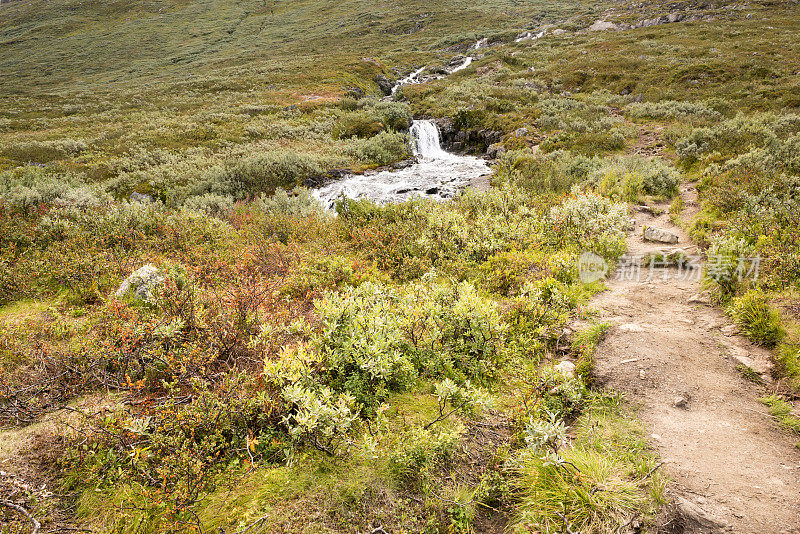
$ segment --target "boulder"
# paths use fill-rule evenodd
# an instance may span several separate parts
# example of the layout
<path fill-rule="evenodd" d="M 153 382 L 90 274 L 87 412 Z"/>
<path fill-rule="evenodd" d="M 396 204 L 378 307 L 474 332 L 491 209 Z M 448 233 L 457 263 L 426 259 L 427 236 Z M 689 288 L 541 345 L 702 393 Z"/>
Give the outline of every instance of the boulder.
<path fill-rule="evenodd" d="M 159 269 L 151 264 L 146 264 L 134 272 L 127 278 L 122 283 L 114 295 L 119 298 L 124 296 L 129 292 L 133 292 L 136 296 L 144 300 L 150 300 L 154 289 L 164 282 L 165 277 L 160 273 Z"/>
<path fill-rule="evenodd" d="M 679 237 L 671 232 L 655 227 L 645 226 L 643 230 L 643 240 L 672 244 L 678 243 Z"/>
<path fill-rule="evenodd" d="M 375 79 L 375 81 L 379 88 L 381 92 L 385 95 L 391 95 L 394 84 L 383 74 L 378 74 Z"/>
<path fill-rule="evenodd" d="M 463 55 L 456 55 L 449 61 L 448 66 L 451 67 L 457 67 L 461 65 L 466 61 L 467 57 Z"/>
<path fill-rule="evenodd" d="M 564 360 L 554 366 L 554 370 L 555 369 L 560 372 L 567 377 L 574 377 L 576 374 L 576 367 L 574 363 L 570 361 Z"/>
<path fill-rule="evenodd" d="M 560 28 L 555 30 L 551 33 L 555 36 L 559 36 L 564 34 L 568 32 L 567 31 L 563 29 Z"/>
<path fill-rule="evenodd" d="M 499 143 L 494 143 L 488 147 L 486 152 L 486 156 L 491 159 L 497 159 L 501 157 L 506 153 L 506 149 Z"/>
<path fill-rule="evenodd" d="M 130 202 L 149 203 L 155 202 L 154 201 L 153 197 L 147 194 L 136 192 L 132 192 L 129 197 Z"/>
<path fill-rule="evenodd" d="M 588 29 L 588 31 L 596 32 L 597 31 L 613 31 L 618 29 L 618 26 L 612 22 L 601 20 L 596 20 Z"/>

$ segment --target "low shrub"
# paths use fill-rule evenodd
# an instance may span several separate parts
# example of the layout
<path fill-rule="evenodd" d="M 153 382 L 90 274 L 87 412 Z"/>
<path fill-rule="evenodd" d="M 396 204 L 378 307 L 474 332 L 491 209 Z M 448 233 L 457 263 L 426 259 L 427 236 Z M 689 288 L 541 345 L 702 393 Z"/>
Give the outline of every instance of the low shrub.
<path fill-rule="evenodd" d="M 635 118 L 666 119 L 674 120 L 677 119 L 699 119 L 711 121 L 719 121 L 722 117 L 721 113 L 707 104 L 702 102 L 676 101 L 662 101 L 658 102 L 651 102 L 631 103 L 625 107 L 629 115 Z"/>
<path fill-rule="evenodd" d="M 602 166 L 593 171 L 589 177 L 589 181 L 597 186 L 600 192 L 611 198 L 637 203 L 642 195 L 649 195 L 661 199 L 671 198 L 678 192 L 679 174 L 675 169 L 659 159 L 647 159 L 634 156 L 632 157 L 616 157 L 605 160 Z"/>
<path fill-rule="evenodd" d="M 53 161 L 75 156 L 88 149 L 89 145 L 84 140 L 62 139 L 51 141 L 20 141 L 11 143 L 5 146 L 0 152 L 3 155 L 11 159 L 21 162 L 28 162 L 44 164 Z"/>

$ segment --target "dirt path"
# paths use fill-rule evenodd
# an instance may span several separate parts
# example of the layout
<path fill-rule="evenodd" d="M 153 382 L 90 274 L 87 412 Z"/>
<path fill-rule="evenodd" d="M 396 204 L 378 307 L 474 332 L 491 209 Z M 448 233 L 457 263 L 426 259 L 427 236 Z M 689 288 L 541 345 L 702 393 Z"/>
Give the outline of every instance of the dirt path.
<path fill-rule="evenodd" d="M 663 469 L 672 480 L 671 497 L 678 512 L 666 532 L 732 532 L 753 534 L 800 533 L 800 451 L 793 445 L 798 441 L 782 431 L 757 399 L 765 388 L 745 378 L 739 369 L 742 363 L 768 376 L 770 354 L 737 335 L 731 322 L 716 308 L 689 300 L 700 292 L 699 276 L 677 279 L 672 268 L 669 279 L 644 280 L 649 272 L 642 270 L 640 280 L 609 280 L 609 290 L 592 301 L 601 319 L 614 325 L 598 350 L 596 374 L 603 385 L 625 393 L 646 425 L 650 440 L 665 462 Z M 670 223 L 667 215 L 655 216 L 642 210 L 636 214 L 636 230 L 628 236 L 629 255 L 683 247 L 689 254 L 697 253 L 684 232 Z M 642 224 L 659 227 L 680 235 L 679 245 L 647 244 L 641 239 Z M 695 193 L 690 186 L 683 192 L 690 215 L 693 211 Z"/>

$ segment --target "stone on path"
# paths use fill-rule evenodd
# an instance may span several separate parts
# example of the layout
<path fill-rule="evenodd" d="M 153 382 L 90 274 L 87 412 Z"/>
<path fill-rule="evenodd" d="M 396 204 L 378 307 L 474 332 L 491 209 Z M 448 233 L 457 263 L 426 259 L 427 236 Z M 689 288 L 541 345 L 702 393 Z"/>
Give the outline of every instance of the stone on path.
<path fill-rule="evenodd" d="M 645 226 L 643 230 L 643 236 L 644 240 L 672 244 L 678 243 L 679 237 L 671 232 L 655 227 Z"/>

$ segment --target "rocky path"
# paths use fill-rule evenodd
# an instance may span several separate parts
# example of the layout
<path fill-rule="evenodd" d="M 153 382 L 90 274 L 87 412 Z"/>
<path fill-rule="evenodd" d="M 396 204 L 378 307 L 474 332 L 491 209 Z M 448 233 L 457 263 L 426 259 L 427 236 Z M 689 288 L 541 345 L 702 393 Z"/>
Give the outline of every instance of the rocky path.
<path fill-rule="evenodd" d="M 733 324 L 717 309 L 694 298 L 701 292 L 699 277 L 687 271 L 681 275 L 675 268 L 655 271 L 649 281 L 647 268 L 623 281 L 610 276 L 608 291 L 597 296 L 592 305 L 599 311 L 599 319 L 613 325 L 597 353 L 596 373 L 601 384 L 625 393 L 646 426 L 651 442 L 664 461 L 663 470 L 672 479 L 671 496 L 676 512 L 664 532 L 732 532 L 753 534 L 800 533 L 800 451 L 795 446 L 797 439 L 782 431 L 758 400 L 766 387 L 744 377 L 743 364 L 763 374 L 768 382 L 769 354 L 736 334 Z M 629 255 L 682 247 L 690 254 L 696 253 L 684 231 L 670 223 L 668 216 L 639 211 L 636 216 L 636 230 L 628 236 Z M 679 236 L 679 245 L 648 244 L 641 239 L 644 224 L 669 230 Z M 694 189 L 688 186 L 683 192 L 690 215 L 694 204 Z"/>

